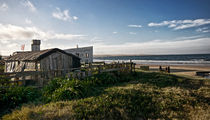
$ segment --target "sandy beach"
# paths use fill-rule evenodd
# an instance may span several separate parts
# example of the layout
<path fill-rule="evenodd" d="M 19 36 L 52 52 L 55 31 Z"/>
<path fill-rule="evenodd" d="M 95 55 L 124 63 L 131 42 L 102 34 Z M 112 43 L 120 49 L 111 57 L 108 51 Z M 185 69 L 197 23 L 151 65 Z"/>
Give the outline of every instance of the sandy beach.
<path fill-rule="evenodd" d="M 191 76 L 201 78 L 203 77 L 196 76 L 196 72 L 199 71 L 210 71 L 210 66 L 200 66 L 184 65 L 171 65 L 170 68 L 172 70 L 170 70 L 172 74 L 183 75 Z M 135 66 L 138 68 L 140 68 L 140 66 L 149 66 L 150 71 L 159 71 L 159 65 L 148 65 L 150 64 L 146 65 L 138 64 Z M 163 70 L 164 69 L 168 66 L 162 66 Z"/>

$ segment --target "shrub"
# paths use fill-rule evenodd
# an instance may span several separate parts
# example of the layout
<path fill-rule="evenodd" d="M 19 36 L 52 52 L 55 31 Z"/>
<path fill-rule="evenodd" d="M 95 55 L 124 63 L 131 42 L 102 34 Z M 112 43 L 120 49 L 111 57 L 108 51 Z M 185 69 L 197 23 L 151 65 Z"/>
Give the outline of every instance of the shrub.
<path fill-rule="evenodd" d="M 50 81 L 46 87 L 43 90 L 44 101 L 47 102 L 53 101 L 68 100 L 83 98 L 89 96 L 93 95 L 96 93 L 97 93 L 96 87 L 104 87 L 110 85 L 112 85 L 119 82 L 129 81 L 131 77 L 128 76 L 132 76 L 130 74 L 126 75 L 120 75 L 116 72 L 112 72 L 110 73 L 103 73 L 88 77 L 83 80 L 74 79 L 60 78 L 56 78 Z"/>
<path fill-rule="evenodd" d="M 52 95 L 52 97 L 53 101 L 64 100 L 74 99 L 81 98 L 84 96 L 84 91 L 85 91 L 84 87 L 82 83 L 83 82 L 77 79 L 72 79 L 74 80 L 63 80 L 65 81 L 63 85 L 62 83 L 62 86 L 54 91 Z"/>
<path fill-rule="evenodd" d="M 83 81 L 81 81 L 77 79 L 70 79 L 60 78 L 56 78 L 52 80 L 49 83 L 43 90 L 44 101 L 47 102 L 51 101 L 68 100 L 79 98 L 82 98 L 84 96 L 85 90 L 88 87 L 85 87 Z"/>
<path fill-rule="evenodd" d="M 1 112 L 6 111 L 5 109 L 9 110 L 10 109 L 14 108 L 21 105 L 21 104 L 29 102 L 39 98 L 40 97 L 40 93 L 37 89 L 30 87 L 21 87 L 16 86 L 16 87 L 0 88 L 0 104 L 1 108 L 0 109 L 0 113 L 3 113 Z"/>
<path fill-rule="evenodd" d="M 110 84 L 114 84 L 118 82 L 118 80 L 117 76 L 113 73 L 101 73 L 103 74 L 99 74 L 94 77 L 98 79 L 94 82 L 96 82 L 96 84 L 100 85 L 104 85 L 105 86 Z"/>

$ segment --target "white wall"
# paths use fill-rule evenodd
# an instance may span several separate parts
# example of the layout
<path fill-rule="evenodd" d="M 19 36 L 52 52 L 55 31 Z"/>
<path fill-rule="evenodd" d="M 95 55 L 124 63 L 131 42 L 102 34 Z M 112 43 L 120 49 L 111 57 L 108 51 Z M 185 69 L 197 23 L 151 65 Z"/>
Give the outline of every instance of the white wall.
<path fill-rule="evenodd" d="M 63 50 L 67 52 L 67 53 L 71 53 L 78 56 L 78 54 L 81 59 L 81 63 L 82 62 L 90 63 L 93 62 L 93 46 L 89 46 L 91 47 L 88 47 L 76 48 Z"/>

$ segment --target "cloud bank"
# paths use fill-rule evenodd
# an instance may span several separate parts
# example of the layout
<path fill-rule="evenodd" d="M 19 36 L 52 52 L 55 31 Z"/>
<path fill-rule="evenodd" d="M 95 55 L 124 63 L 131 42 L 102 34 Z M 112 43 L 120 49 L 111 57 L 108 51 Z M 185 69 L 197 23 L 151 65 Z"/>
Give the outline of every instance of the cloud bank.
<path fill-rule="evenodd" d="M 177 20 L 167 21 L 163 21 L 159 23 L 154 23 L 152 22 L 147 25 L 150 27 L 154 27 L 167 26 L 169 28 L 173 28 L 175 30 L 185 29 L 189 28 L 196 27 L 204 25 L 210 24 L 210 19 L 197 19 L 193 20 Z"/>
<path fill-rule="evenodd" d="M 42 42 L 50 43 L 51 40 L 62 40 L 73 41 L 82 40 L 87 37 L 86 35 L 78 34 L 71 34 L 57 33 L 53 31 L 44 31 L 36 27 L 24 27 L 8 24 L 1 24 L 0 22 L 0 46 L 1 54 L 7 55 L 5 54 L 10 54 L 18 49 L 19 49 L 21 44 L 30 44 L 30 41 L 33 39 L 40 39 L 44 41 Z M 47 49 L 46 47 L 45 49 Z M 46 42 L 47 41 L 49 42 Z"/>
<path fill-rule="evenodd" d="M 210 53 L 210 47 L 209 49 L 210 43 L 210 38 L 206 37 L 208 38 L 198 38 L 181 40 L 173 41 L 156 40 L 145 42 L 131 43 L 127 43 L 116 45 L 110 45 L 101 43 L 99 44 L 95 44 L 94 47 L 94 54 L 106 55 L 111 54 L 195 54 L 206 53 Z"/>
<path fill-rule="evenodd" d="M 71 34 L 56 33 L 52 31 L 48 31 L 46 32 L 36 27 L 24 27 L 8 24 L 0 24 L 0 40 L 27 40 L 36 38 L 41 39 L 47 40 L 52 39 L 63 39 L 68 40 L 79 39 L 86 36 L 87 35 L 83 35 L 77 34 L 79 35 Z"/>
<path fill-rule="evenodd" d="M 195 30 L 198 32 L 206 33 L 210 32 L 210 29 L 207 27 L 202 27 L 204 28 L 199 28 Z"/>

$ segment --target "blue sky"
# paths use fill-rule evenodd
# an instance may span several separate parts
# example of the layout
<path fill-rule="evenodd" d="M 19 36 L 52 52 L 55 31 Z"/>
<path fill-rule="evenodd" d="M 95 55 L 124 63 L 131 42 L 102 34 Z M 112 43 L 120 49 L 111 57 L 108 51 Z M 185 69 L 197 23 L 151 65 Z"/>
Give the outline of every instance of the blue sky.
<path fill-rule="evenodd" d="M 210 0 L 136 0 L 57 0 L 0 0 L 0 54 L 7 55 L 15 51 L 19 51 L 22 44 L 25 44 L 25 50 L 30 50 L 31 39 L 41 39 L 42 41 L 41 49 L 55 48 L 56 47 L 63 49 L 75 47 L 77 44 L 82 47 L 85 46 L 94 46 L 94 54 L 187 54 L 210 53 L 210 6 Z"/>

